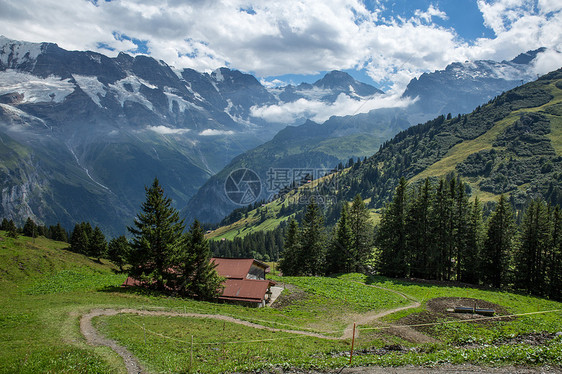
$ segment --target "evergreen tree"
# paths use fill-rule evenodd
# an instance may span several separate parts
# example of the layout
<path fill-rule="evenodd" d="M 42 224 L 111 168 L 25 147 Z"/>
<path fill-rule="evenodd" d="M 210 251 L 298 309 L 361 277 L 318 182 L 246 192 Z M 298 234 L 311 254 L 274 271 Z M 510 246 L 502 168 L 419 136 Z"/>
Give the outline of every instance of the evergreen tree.
<path fill-rule="evenodd" d="M 414 196 L 411 204 L 407 204 L 408 208 L 406 219 L 406 228 L 407 244 L 410 248 L 411 258 L 411 275 L 415 277 L 429 278 L 431 275 L 428 268 L 431 245 L 431 239 L 429 234 L 430 228 L 430 214 L 432 195 L 430 182 L 427 177 L 423 184 L 420 184 L 417 192 Z"/>
<path fill-rule="evenodd" d="M 23 235 L 26 236 L 34 238 L 38 235 L 38 228 L 35 222 L 29 217 L 28 217 L 25 224 L 24 223 L 23 231 Z"/>
<path fill-rule="evenodd" d="M 557 206 L 553 209 L 552 218 L 552 230 L 550 248 L 549 252 L 547 256 L 546 265 L 547 278 L 549 283 L 547 289 L 547 294 L 551 299 L 562 300 L 562 212 L 559 206 Z"/>
<path fill-rule="evenodd" d="M 366 264 L 371 258 L 373 250 L 373 227 L 370 221 L 370 216 L 368 211 L 360 194 L 356 194 L 349 210 L 349 224 L 352 235 L 352 248 L 350 254 L 352 261 L 349 265 L 349 270 L 346 272 L 363 272 L 366 268 Z"/>
<path fill-rule="evenodd" d="M 461 281 L 474 284 L 478 283 L 481 276 L 480 265 L 480 261 L 483 243 L 483 233 L 482 208 L 479 200 L 476 196 L 472 205 L 471 204 L 470 215 L 468 225 L 467 244 L 466 251 L 464 255 L 464 262 L 460 279 Z"/>
<path fill-rule="evenodd" d="M 89 244 L 89 238 L 87 234 L 84 230 L 84 224 L 76 224 L 73 231 L 71 235 L 70 242 L 71 247 L 69 248 L 74 252 L 84 254 L 88 254 Z"/>
<path fill-rule="evenodd" d="M 192 297 L 196 297 L 203 300 L 212 300 L 218 298 L 222 293 L 222 283 L 224 279 L 220 277 L 215 270 L 216 264 L 210 261 L 211 254 L 208 242 L 204 236 L 204 232 L 199 222 L 195 220 L 190 229 L 184 238 L 185 243 L 184 246 L 180 247 L 178 259 L 180 260 L 180 271 L 178 283 L 181 285 L 179 291 Z"/>
<path fill-rule="evenodd" d="M 113 263 L 118 267 L 121 272 L 123 271 L 123 267 L 126 263 L 128 257 L 129 249 L 129 243 L 126 237 L 122 235 L 116 238 L 111 239 L 108 244 L 107 248 L 106 257 Z"/>
<path fill-rule="evenodd" d="M 282 258 L 280 261 L 279 267 L 284 275 L 289 276 L 296 275 L 300 275 L 300 271 L 302 270 L 301 263 L 301 248 L 299 227 L 297 221 L 293 219 L 291 219 L 284 241 Z"/>
<path fill-rule="evenodd" d="M 98 259 L 99 263 L 101 258 L 106 252 L 107 248 L 107 242 L 105 237 L 103 233 L 100 228 L 96 226 L 89 240 L 88 245 L 88 256 L 95 257 Z"/>
<path fill-rule="evenodd" d="M 432 274 L 431 278 L 441 280 L 449 280 L 450 275 L 449 271 L 451 264 L 450 252 L 453 245 L 452 224 L 451 214 L 452 210 L 452 204 L 449 189 L 446 188 L 445 180 L 441 179 L 436 189 L 432 203 L 430 222 L 431 240 L 431 247 L 429 259 L 429 264 L 428 268 Z"/>
<path fill-rule="evenodd" d="M 488 284 L 498 288 L 508 283 L 509 259 L 512 252 L 514 233 L 514 219 L 512 211 L 507 200 L 502 194 L 492 215 L 489 220 L 486 238 L 484 243 L 482 261 L 483 259 L 482 268 L 484 281 Z"/>
<path fill-rule="evenodd" d="M 453 224 L 454 246 L 453 254 L 455 258 L 456 275 L 456 279 L 461 281 L 466 268 L 470 250 L 469 245 L 470 237 L 470 210 L 471 212 L 469 201 L 465 191 L 465 184 L 459 179 L 456 184 L 456 192 L 453 205 L 452 218 Z"/>
<path fill-rule="evenodd" d="M 58 224 L 55 226 L 51 226 L 50 228 L 52 239 L 58 241 L 68 242 L 68 236 L 65 229 L 62 227 L 60 223 L 56 223 Z"/>
<path fill-rule="evenodd" d="M 8 231 L 8 227 L 9 223 L 8 219 L 4 218 L 3 218 L 1 223 L 0 226 L 0 230 L 7 231 Z"/>
<path fill-rule="evenodd" d="M 169 269 L 172 264 L 171 260 L 182 243 L 182 233 L 185 227 L 176 209 L 171 206 L 172 200 L 164 196 L 164 192 L 156 177 L 151 187 L 145 187 L 146 193 L 146 201 L 142 204 L 141 209 L 134 221 L 134 226 L 127 228 L 133 237 L 131 243 L 129 262 L 131 266 L 129 274 L 133 277 L 152 285 L 157 289 L 164 290 L 166 284 L 170 277 Z"/>
<path fill-rule="evenodd" d="M 326 259 L 326 274 L 348 273 L 356 270 L 357 256 L 355 251 L 354 234 L 351 229 L 348 204 L 344 201 L 341 211 L 340 218 L 336 226 L 334 234 L 328 248 Z"/>
<path fill-rule="evenodd" d="M 312 197 L 310 203 L 307 207 L 303 220 L 300 238 L 301 248 L 301 264 L 304 275 L 310 275 L 314 276 L 324 274 L 325 258 L 325 247 L 326 243 L 324 222 L 323 217 L 318 206 Z"/>
<path fill-rule="evenodd" d="M 517 288 L 526 290 L 536 295 L 542 295 L 546 289 L 546 260 L 550 245 L 552 244 L 551 237 L 552 230 L 548 208 L 543 200 L 533 200 L 526 210 L 520 230 L 521 234 L 519 247 L 515 257 L 515 284 Z"/>
<path fill-rule="evenodd" d="M 384 209 L 378 231 L 376 237 L 376 244 L 380 251 L 380 269 L 382 274 L 393 277 L 403 277 L 409 275 L 407 258 L 408 259 L 405 222 L 406 216 L 406 197 L 407 183 L 405 178 L 401 178 L 392 202 Z"/>
<path fill-rule="evenodd" d="M 16 239 L 18 236 L 18 230 L 13 220 L 9 220 L 6 224 L 5 229 L 6 232 L 7 230 L 7 236 Z"/>

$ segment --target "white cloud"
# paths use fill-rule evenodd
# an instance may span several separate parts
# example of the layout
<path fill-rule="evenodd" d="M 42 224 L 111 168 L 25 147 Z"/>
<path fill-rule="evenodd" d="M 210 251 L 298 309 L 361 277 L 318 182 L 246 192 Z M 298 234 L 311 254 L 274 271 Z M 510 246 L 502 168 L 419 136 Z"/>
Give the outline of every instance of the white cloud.
<path fill-rule="evenodd" d="M 309 100 L 302 98 L 294 102 L 259 107 L 255 106 L 251 108 L 251 112 L 252 116 L 261 118 L 269 122 L 286 123 L 292 123 L 300 118 L 308 118 L 316 122 L 321 123 L 327 120 L 332 116 L 339 116 L 352 115 L 360 113 L 366 113 L 372 110 L 384 108 L 388 108 L 405 107 L 413 102 L 409 99 L 403 99 L 398 95 L 377 95 L 369 99 L 358 101 L 344 94 L 340 94 L 335 102 L 331 104 L 315 100 Z"/>
<path fill-rule="evenodd" d="M 167 127 L 163 125 L 158 125 L 160 126 L 148 126 L 147 129 L 161 135 L 177 135 L 184 134 L 190 131 L 190 129 L 176 129 Z"/>
<path fill-rule="evenodd" d="M 264 77 L 288 74 L 313 74 L 322 71 L 353 69 L 365 69 L 375 81 L 394 83 L 394 91 L 398 91 L 412 78 L 424 72 L 443 68 L 451 62 L 485 58 L 499 59 L 512 58 L 520 52 L 544 46 L 562 51 L 562 3 L 558 0 L 477 0 L 485 22 L 494 32 L 496 37 L 465 41 L 452 29 L 441 27 L 434 23 L 436 18 L 447 19 L 448 15 L 434 5 L 414 11 L 411 18 L 381 18 L 381 10 L 385 3 L 376 1 L 376 10 L 369 10 L 361 0 L 289 0 L 278 1 L 258 0 L 214 0 L 204 1 L 156 0 L 134 0 L 98 1 L 96 5 L 87 1 L 65 0 L 0 0 L 0 33 L 14 39 L 38 42 L 52 41 L 69 50 L 96 50 L 114 56 L 120 51 L 136 50 L 137 46 L 123 35 L 143 41 L 151 55 L 178 68 L 190 67 L 200 71 L 210 71 L 222 66 L 227 66 Z M 111 52 L 104 47 L 116 49 Z"/>
<path fill-rule="evenodd" d="M 205 129 L 198 134 L 201 136 L 213 136 L 226 135 L 230 135 L 234 134 L 234 132 L 229 130 L 225 130 L 209 129 Z"/>

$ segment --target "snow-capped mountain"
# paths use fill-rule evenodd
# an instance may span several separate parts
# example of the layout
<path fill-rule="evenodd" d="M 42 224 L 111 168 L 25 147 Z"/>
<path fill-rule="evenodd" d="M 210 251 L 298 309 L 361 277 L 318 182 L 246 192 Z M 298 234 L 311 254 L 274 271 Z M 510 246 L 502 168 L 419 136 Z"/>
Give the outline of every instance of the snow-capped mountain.
<path fill-rule="evenodd" d="M 120 54 L 114 59 L 95 52 L 67 51 L 51 43 L 27 43 L 0 37 L 0 129 L 2 161 L 0 168 L 0 216 L 22 221 L 29 216 L 40 222 L 51 224 L 60 221 L 66 228 L 83 219 L 104 227 L 107 231 L 121 233 L 132 218 L 144 196 L 144 187 L 157 175 L 178 208 L 182 208 L 208 178 L 230 162 L 233 157 L 272 138 L 276 132 L 290 123 L 269 123 L 264 119 L 252 116 L 252 108 L 281 103 L 281 99 L 261 85 L 254 76 L 225 68 L 218 69 L 211 73 L 203 73 L 188 69 L 180 71 L 150 57 Z M 321 87 L 325 95 L 335 97 L 355 91 L 377 90 L 352 80 L 339 87 Z"/>
<path fill-rule="evenodd" d="M 533 68 L 533 62 L 537 55 L 546 50 L 542 48 L 521 54 L 512 60 L 499 62 L 488 60 L 483 60 L 460 62 L 456 62 L 449 65 L 443 70 L 422 74 L 418 79 L 414 78 L 408 85 L 402 97 L 418 98 L 417 102 L 408 109 L 410 117 L 413 122 L 422 122 L 442 114 L 453 113 L 467 113 L 501 93 L 522 84 L 533 80 L 537 78 Z"/>

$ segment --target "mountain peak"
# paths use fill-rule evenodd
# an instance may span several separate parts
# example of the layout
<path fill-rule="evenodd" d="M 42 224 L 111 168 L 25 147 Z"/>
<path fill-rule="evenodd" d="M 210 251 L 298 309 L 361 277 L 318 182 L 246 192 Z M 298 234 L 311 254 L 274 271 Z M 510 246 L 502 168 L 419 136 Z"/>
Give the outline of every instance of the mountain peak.
<path fill-rule="evenodd" d="M 517 64 L 528 64 L 536 58 L 538 54 L 543 52 L 546 51 L 546 47 L 542 47 L 535 50 L 525 52 L 520 54 L 514 58 L 511 62 Z"/>
<path fill-rule="evenodd" d="M 338 89 L 347 92 L 353 92 L 360 96 L 371 96 L 371 95 L 384 92 L 372 86 L 358 81 L 352 77 L 352 76 L 345 72 L 337 70 L 329 72 L 321 79 L 315 82 L 312 86 L 325 89 Z"/>

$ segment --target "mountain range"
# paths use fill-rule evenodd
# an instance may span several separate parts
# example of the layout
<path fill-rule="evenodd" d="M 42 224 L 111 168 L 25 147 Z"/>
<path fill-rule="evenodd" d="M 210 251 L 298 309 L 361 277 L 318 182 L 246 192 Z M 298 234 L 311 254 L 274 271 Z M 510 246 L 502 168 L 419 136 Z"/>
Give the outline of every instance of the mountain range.
<path fill-rule="evenodd" d="M 261 170 L 280 165 L 300 167 L 299 159 L 306 159 L 305 167 L 329 168 L 350 157 L 367 156 L 375 152 L 382 142 L 432 111 L 448 108 L 454 113 L 464 110 L 452 93 L 448 97 L 449 104 L 438 108 L 430 103 L 437 94 L 431 89 L 423 89 L 435 84 L 434 74 L 439 74 L 442 80 L 457 82 L 463 63 L 451 71 L 431 73 L 410 83 L 403 97 L 420 105 L 378 110 L 346 117 L 333 117 L 324 123 L 307 122 L 305 116 L 279 120 L 259 115 L 260 109 L 307 101 L 321 102 L 329 106 L 344 98 L 360 102 L 384 97 L 384 93 L 374 87 L 357 81 L 344 72 L 332 71 L 315 83 L 266 89 L 254 76 L 224 67 L 206 74 L 190 69 L 179 70 L 144 55 L 132 56 L 122 53 L 113 59 L 95 52 L 65 50 L 52 43 L 27 43 L 0 37 L 0 216 L 22 222 L 27 216 L 49 225 L 59 221 L 67 228 L 80 221 L 89 221 L 110 234 L 124 233 L 144 198 L 144 187 L 157 175 L 177 209 L 182 209 L 187 217 L 198 217 L 205 221 L 219 221 L 232 207 L 217 200 L 216 188 L 198 191 L 208 180 L 211 185 L 242 163 Z M 486 63 L 487 75 L 476 68 L 467 72 L 475 86 L 486 80 L 477 96 L 481 98 L 491 97 L 531 76 L 533 57 L 525 61 Z"/>
<path fill-rule="evenodd" d="M 340 203 L 344 201 L 352 201 L 356 194 L 361 194 L 375 218 L 391 197 L 401 178 L 405 178 L 409 184 L 414 186 L 428 178 L 432 180 L 459 177 L 467 184 L 467 192 L 473 197 L 477 196 L 484 204 L 497 201 L 500 194 L 506 194 L 514 207 L 523 211 L 531 199 L 541 198 L 553 205 L 562 205 L 562 69 L 543 75 L 537 80 L 503 93 L 468 114 L 448 117 L 441 116 L 402 131 L 388 141 L 372 156 L 318 180 L 290 190 L 268 203 L 235 211 L 223 220 L 223 225 L 211 233 L 210 237 L 230 239 L 255 232 L 272 230 L 291 218 L 300 218 L 311 196 L 321 197 L 319 201 L 325 201 L 324 208 L 327 223 L 331 225 L 339 215 Z"/>

